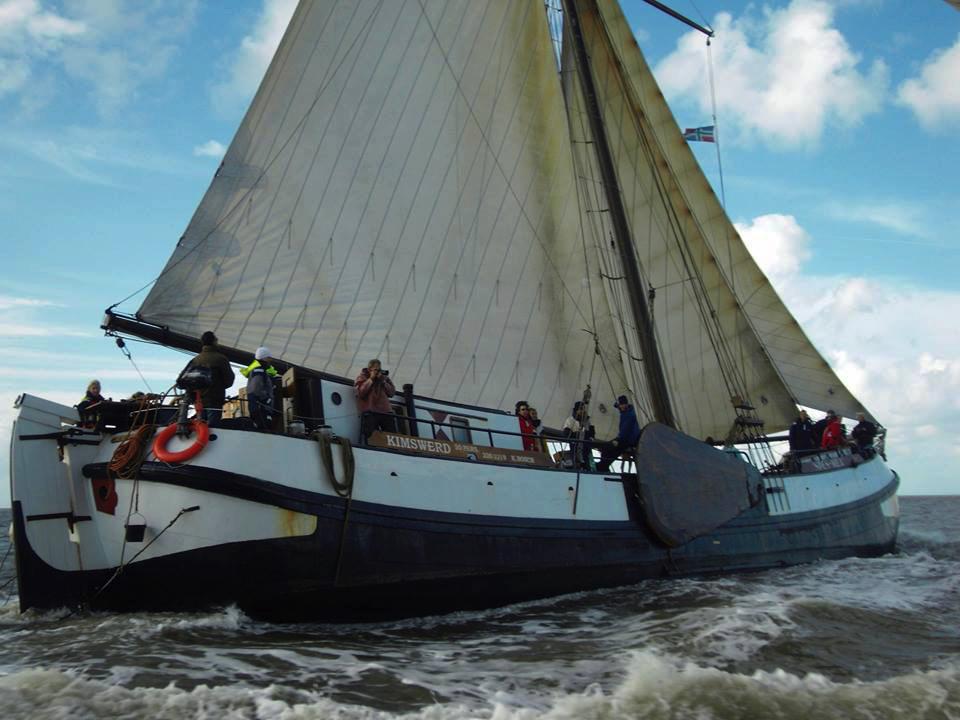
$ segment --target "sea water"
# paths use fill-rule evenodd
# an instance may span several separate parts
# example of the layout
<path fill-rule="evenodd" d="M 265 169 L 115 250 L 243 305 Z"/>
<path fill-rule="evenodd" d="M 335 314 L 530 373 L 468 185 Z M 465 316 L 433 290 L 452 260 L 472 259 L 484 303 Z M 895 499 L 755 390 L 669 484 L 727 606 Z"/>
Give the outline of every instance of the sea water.
<path fill-rule="evenodd" d="M 258 718 L 278 720 L 316 718 L 533 719 L 708 718 L 960 718 L 960 498 L 903 497 L 900 548 L 896 554 L 874 559 L 846 559 L 737 577 L 651 581 L 623 588 L 578 594 L 491 610 L 369 625 L 279 625 L 253 621 L 233 607 L 202 614 L 19 613 L 14 595 L 0 611 L 0 716 L 7 718 Z M 14 561 L 9 556 L 0 574 L 0 586 L 12 578 Z M 0 557 L 7 552 L 6 538 L 0 541 Z"/>

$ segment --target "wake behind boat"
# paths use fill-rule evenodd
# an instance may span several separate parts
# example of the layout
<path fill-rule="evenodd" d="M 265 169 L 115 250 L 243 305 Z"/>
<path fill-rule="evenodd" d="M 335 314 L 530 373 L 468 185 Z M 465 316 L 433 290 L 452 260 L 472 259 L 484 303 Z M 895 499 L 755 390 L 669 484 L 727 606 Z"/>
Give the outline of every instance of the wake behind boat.
<path fill-rule="evenodd" d="M 194 420 L 189 438 L 178 433 L 177 408 L 158 400 L 101 404 L 92 423 L 81 423 L 76 410 L 25 394 L 19 400 L 10 462 L 20 609 L 78 604 L 120 610 L 199 608 L 234 603 L 256 615 L 300 619 L 369 619 L 481 607 L 664 576 L 745 571 L 893 549 L 898 529 L 897 478 L 874 447 L 846 445 L 777 458 L 770 434 L 789 428 L 800 405 L 852 416 L 863 410 L 804 334 L 748 254 L 684 142 L 616 3 L 605 0 L 566 0 L 559 15 L 538 0 L 470 2 L 302 1 L 247 115 L 174 254 L 135 315 L 107 311 L 105 330 L 196 351 L 201 333 L 214 330 L 229 361 L 249 365 L 256 346 L 274 347 L 283 375 L 276 426 L 255 428 L 243 398 L 231 400 L 217 426 Z M 575 399 L 589 409 L 600 436 L 613 436 L 619 413 L 602 401 L 627 391 L 644 428 L 635 447 L 624 447 L 614 471 L 598 472 L 583 434 L 530 436 L 506 408 L 522 397 L 540 409 L 546 427 L 559 427 Z M 404 389 L 394 397 L 387 431 L 364 432 L 351 374 L 371 357 L 381 358 Z M 184 411 L 200 387 L 185 383 L 177 402 Z"/>

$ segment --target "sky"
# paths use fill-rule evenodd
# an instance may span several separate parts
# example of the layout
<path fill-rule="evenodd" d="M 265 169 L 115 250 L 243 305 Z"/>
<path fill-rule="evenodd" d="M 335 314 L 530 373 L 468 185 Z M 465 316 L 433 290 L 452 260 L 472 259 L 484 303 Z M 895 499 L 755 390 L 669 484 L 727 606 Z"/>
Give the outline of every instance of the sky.
<path fill-rule="evenodd" d="M 960 12 L 940 0 L 770 0 L 673 0 L 672 7 L 717 30 L 708 52 L 704 37 L 638 0 L 624 0 L 624 11 L 681 128 L 713 124 L 715 96 L 723 189 L 715 144 L 693 144 L 694 152 L 748 246 L 800 323 L 849 388 L 888 429 L 888 458 L 902 479 L 901 494 L 957 494 L 960 490 L 960 316 L 960 235 L 958 178 L 960 121 Z M 7 468 L 14 399 L 23 392 L 74 405 L 92 377 L 100 379 L 106 396 L 122 398 L 136 390 L 168 388 L 188 357 L 171 350 L 129 342 L 133 363 L 98 329 L 104 310 L 156 278 L 185 228 L 235 131 L 293 11 L 294 0 L 0 0 L 0 433 L 0 507 L 9 506 Z M 135 312 L 144 293 L 119 306 Z"/>

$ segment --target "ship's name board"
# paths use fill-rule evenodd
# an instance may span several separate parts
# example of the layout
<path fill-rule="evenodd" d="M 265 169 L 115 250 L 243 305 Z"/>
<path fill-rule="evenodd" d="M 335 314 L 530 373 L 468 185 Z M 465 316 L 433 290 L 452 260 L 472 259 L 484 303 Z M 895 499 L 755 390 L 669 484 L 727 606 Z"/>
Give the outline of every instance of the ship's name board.
<path fill-rule="evenodd" d="M 847 451 L 841 450 L 836 454 L 821 456 L 805 457 L 800 460 L 801 473 L 823 472 L 835 469 L 853 466 L 855 464 L 852 455 Z"/>
<path fill-rule="evenodd" d="M 483 446 L 461 443 L 443 439 L 424 438 L 377 431 L 368 440 L 368 445 L 426 455 L 465 459 L 486 463 L 525 465 L 545 467 L 554 467 L 549 457 L 544 453 Z"/>

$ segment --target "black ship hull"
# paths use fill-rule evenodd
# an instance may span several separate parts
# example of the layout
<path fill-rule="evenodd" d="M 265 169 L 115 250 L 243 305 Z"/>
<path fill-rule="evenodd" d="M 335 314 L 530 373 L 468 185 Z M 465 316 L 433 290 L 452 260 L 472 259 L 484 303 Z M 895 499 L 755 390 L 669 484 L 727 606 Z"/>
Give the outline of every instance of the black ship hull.
<path fill-rule="evenodd" d="M 188 611 L 235 605 L 254 617 L 284 621 L 342 621 L 375 620 L 493 607 L 572 592 L 632 584 L 646 579 L 755 571 L 848 556 L 877 556 L 894 551 L 898 525 L 896 507 L 897 476 L 888 486 L 868 497 L 827 509 L 770 516 L 763 502 L 714 530 L 672 550 L 661 542 L 640 513 L 628 521 L 606 522 L 506 518 L 413 510 L 300 492 L 283 499 L 271 483 L 232 484 L 232 496 L 265 500 L 316 516 L 316 530 L 307 536 L 226 543 L 134 562 L 116 570 L 59 571 L 44 562 L 29 545 L 21 503 L 14 503 L 14 529 L 22 610 L 83 604 L 97 611 Z M 177 485 L 186 482 L 182 475 L 173 479 L 157 472 L 152 481 Z"/>

